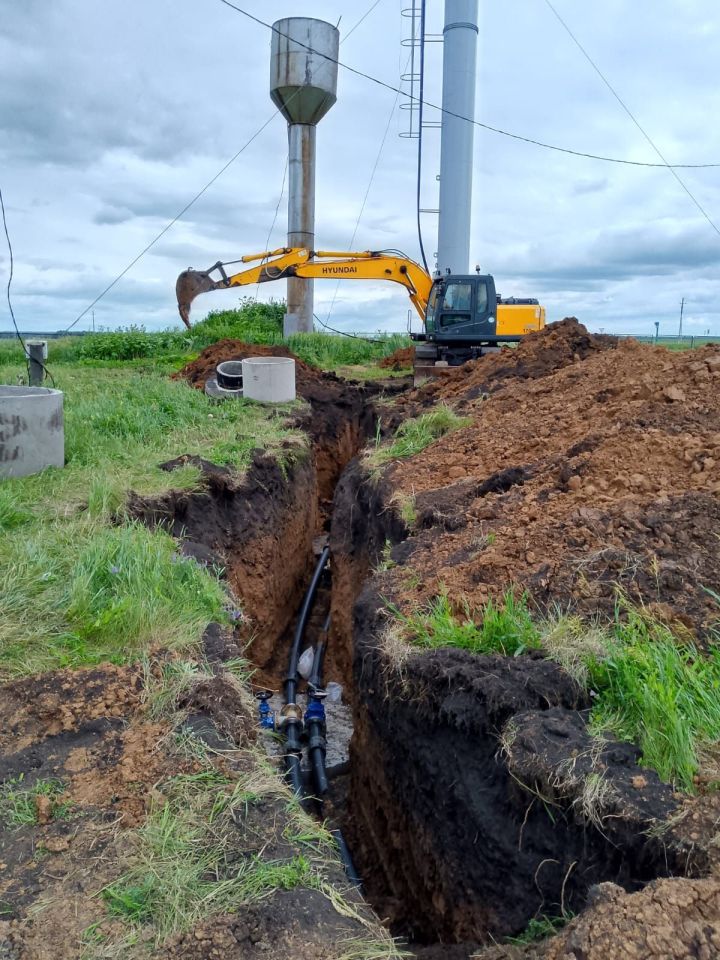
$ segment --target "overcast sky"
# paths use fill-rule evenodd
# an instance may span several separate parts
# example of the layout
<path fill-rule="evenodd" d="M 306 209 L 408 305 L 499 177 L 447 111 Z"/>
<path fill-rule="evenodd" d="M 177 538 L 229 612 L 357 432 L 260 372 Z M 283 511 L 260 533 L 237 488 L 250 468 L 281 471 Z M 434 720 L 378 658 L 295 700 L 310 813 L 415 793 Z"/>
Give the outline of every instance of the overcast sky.
<path fill-rule="evenodd" d="M 216 0 L 0 0 L 0 177 L 15 254 L 14 305 L 22 329 L 54 330 L 66 327 L 274 112 L 268 93 L 270 33 Z M 720 334 L 720 239 L 668 170 L 635 168 L 563 155 L 477 129 L 471 255 L 495 280 L 502 295 L 536 296 L 547 305 L 549 320 L 575 314 L 593 329 L 626 332 L 677 332 L 680 299 L 686 297 L 685 330 Z M 717 0 L 554 0 L 555 6 L 671 163 L 720 163 L 720 11 Z M 519 134 L 588 153 L 655 162 L 654 152 L 541 0 L 481 0 L 477 119 Z M 286 124 L 279 115 L 190 210 L 94 309 L 97 326 L 142 324 L 151 329 L 177 324 L 173 285 L 178 272 L 264 249 L 280 194 L 286 155 Z M 318 128 L 317 246 L 343 249 L 349 244 L 396 95 L 341 69 L 337 103 Z M 399 137 L 408 116 L 396 109 L 354 244 L 355 249 L 398 247 L 419 258 L 415 221 L 415 142 Z M 410 0 L 383 0 L 342 45 L 340 59 L 396 85 L 405 64 L 401 10 Z M 330 324 L 343 329 L 405 329 L 409 302 L 399 286 L 344 282 L 337 293 Z M 341 36 L 357 23 L 373 0 L 237 0 L 265 21 L 300 14 L 340 23 Z M 691 192 L 720 226 L 720 173 L 720 169 L 679 171 Z M 426 131 L 423 207 L 437 207 L 439 131 Z M 429 47 L 426 99 L 440 103 L 440 44 Z M 238 302 L 237 290 L 207 295 L 197 302 L 194 316 Z M 325 320 L 335 291 L 331 282 L 315 284 L 317 313 Z M 431 31 L 441 31 L 443 0 L 428 0 Z M 423 216 L 427 252 L 436 249 L 437 218 Z M 271 245 L 283 244 L 287 209 L 283 198 Z M 284 283 L 263 285 L 260 298 L 284 297 Z M 0 279 L 6 283 L 9 258 L 0 246 Z M 3 302 L 1 330 L 11 323 Z"/>

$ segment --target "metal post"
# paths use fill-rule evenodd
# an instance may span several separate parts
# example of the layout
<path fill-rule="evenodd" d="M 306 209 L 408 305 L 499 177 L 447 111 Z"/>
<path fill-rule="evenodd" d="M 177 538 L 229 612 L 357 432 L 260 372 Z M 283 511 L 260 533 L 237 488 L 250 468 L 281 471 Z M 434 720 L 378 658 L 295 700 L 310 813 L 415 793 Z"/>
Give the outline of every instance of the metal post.
<path fill-rule="evenodd" d="M 682 338 L 683 330 L 683 325 L 684 303 L 684 297 L 681 301 L 680 319 L 679 324 L 679 338 Z"/>
<path fill-rule="evenodd" d="M 44 380 L 45 372 L 44 361 L 47 357 L 47 341 L 26 341 L 26 346 L 29 363 L 29 380 L 30 386 L 41 386 Z"/>
<path fill-rule="evenodd" d="M 478 27 L 478 0 L 446 0 L 444 32 L 442 117 L 438 252 L 437 266 L 440 273 L 467 273 L 469 269 L 472 191 L 474 124 L 470 121 L 474 118 Z"/>
<path fill-rule="evenodd" d="M 315 219 L 315 177 L 316 125 L 297 123 L 288 125 L 289 156 L 288 223 L 288 246 L 315 249 L 314 223 Z M 287 281 L 287 311 L 285 321 L 285 334 L 296 332 L 313 332 L 314 285 L 312 280 L 291 278 Z"/>

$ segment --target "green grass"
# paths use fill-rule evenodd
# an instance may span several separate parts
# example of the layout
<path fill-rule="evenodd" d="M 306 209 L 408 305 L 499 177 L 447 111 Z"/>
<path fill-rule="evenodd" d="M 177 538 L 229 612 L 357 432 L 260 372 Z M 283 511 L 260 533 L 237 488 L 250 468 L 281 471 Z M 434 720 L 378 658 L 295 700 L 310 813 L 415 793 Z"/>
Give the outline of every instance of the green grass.
<path fill-rule="evenodd" d="M 624 619 L 617 622 L 604 656 L 591 659 L 588 665 L 590 686 L 597 696 L 591 719 L 592 727 L 598 731 L 606 730 L 621 738 L 638 743 L 642 750 L 643 762 L 656 770 L 663 779 L 690 789 L 698 767 L 699 746 L 720 741 L 720 650 L 714 647 L 706 657 L 691 643 L 678 641 L 667 627 L 650 619 L 637 610 L 629 609 Z"/>
<path fill-rule="evenodd" d="M 447 596 L 443 594 L 432 601 L 428 607 L 409 616 L 403 615 L 394 608 L 395 615 L 403 623 L 412 643 L 424 648 L 455 647 L 479 654 L 500 653 L 509 656 L 515 656 L 540 647 L 540 632 L 534 624 L 527 608 L 526 597 L 517 598 L 509 591 L 498 605 L 490 600 L 477 624 L 466 608 L 464 618 L 458 619 Z"/>
<path fill-rule="evenodd" d="M 424 648 L 455 647 L 479 654 L 499 653 L 513 657 L 538 648 L 558 662 L 592 693 L 593 705 L 589 722 L 593 733 L 605 733 L 638 744 L 642 752 L 642 763 L 656 770 L 662 779 L 683 789 L 692 791 L 702 749 L 720 741 L 720 647 L 713 647 L 706 656 L 690 642 L 678 640 L 666 626 L 653 620 L 645 611 L 627 606 L 619 610 L 615 621 L 603 629 L 571 617 L 557 617 L 536 623 L 530 614 L 525 597 L 518 599 L 509 591 L 499 603 L 490 601 L 478 616 L 457 616 L 447 596 L 439 596 L 428 606 L 408 615 L 390 607 L 411 644 Z"/>
<path fill-rule="evenodd" d="M 50 815 L 52 819 L 65 819 L 70 814 L 71 804 L 59 799 L 65 791 L 65 783 L 56 779 L 38 780 L 32 787 L 25 787 L 24 778 L 21 776 L 4 782 L 0 787 L 0 824 L 5 827 L 14 828 L 37 825 L 38 821 L 37 799 L 44 796 L 50 800 Z"/>
<path fill-rule="evenodd" d="M 160 530 L 152 531 L 125 518 L 124 511 L 128 491 L 154 496 L 170 488 L 190 490 L 201 487 L 199 471 L 190 465 L 168 473 L 157 465 L 187 452 L 226 463 L 240 473 L 249 463 L 252 451 L 259 447 L 288 456 L 281 444 L 292 438 L 296 457 L 303 455 L 305 439 L 287 427 L 289 408 L 271 409 L 246 401 L 217 404 L 185 383 L 170 381 L 164 368 L 145 366 L 91 368 L 76 364 L 57 364 L 54 375 L 65 396 L 66 468 L 46 470 L 32 477 L 0 481 L 0 592 L 3 614 L 0 620 L 0 675 L 20 675 L 61 666 L 78 666 L 108 660 L 125 662 L 153 645 L 184 647 L 196 643 L 209 619 L 223 619 L 227 598 L 215 573 L 179 556 L 176 542 Z M 10 368 L 0 366 L 0 382 L 10 380 Z"/>
<path fill-rule="evenodd" d="M 460 417 L 446 405 L 439 405 L 433 410 L 418 417 L 403 422 L 397 430 L 393 441 L 386 445 L 377 445 L 370 457 L 371 462 L 377 465 L 396 459 L 408 458 L 420 452 L 441 437 L 470 423 L 470 418 Z"/>
<path fill-rule="evenodd" d="M 554 935 L 568 923 L 571 918 L 570 916 L 554 917 L 553 918 L 543 915 L 539 917 L 531 919 L 523 932 L 515 937 L 508 937 L 507 942 L 514 945 L 523 946 L 538 942 Z"/>
<path fill-rule="evenodd" d="M 132 864 L 125 874 L 102 891 L 109 915 L 123 919 L 133 926 L 151 924 L 153 941 L 158 945 L 172 935 L 190 929 L 197 922 L 218 913 L 236 911 L 239 905 L 255 901 L 277 890 L 287 890 L 302 886 L 321 888 L 324 860 L 300 852 L 286 858 L 268 858 L 247 849 L 247 839 L 239 832 L 238 821 L 249 795 L 260 795 L 268 804 L 278 799 L 287 803 L 285 791 L 273 773 L 266 773 L 264 782 L 260 782 L 257 771 L 244 780 L 234 781 L 212 768 L 197 774 L 177 777 L 158 786 L 165 800 L 152 810 L 145 824 L 135 832 Z M 302 814 L 296 827 L 307 833 L 307 825 Z M 267 829 L 272 833 L 274 820 L 267 821 Z M 291 804 L 287 809 L 291 820 L 295 815 Z M 313 837 L 322 831 L 322 827 L 314 827 Z"/>
<path fill-rule="evenodd" d="M 80 337 L 69 337 L 49 341 L 48 367 L 55 374 L 54 363 L 81 362 L 87 365 L 130 363 L 150 359 L 179 364 L 220 339 L 229 338 L 257 344 L 286 345 L 303 361 L 328 369 L 372 363 L 409 344 L 409 338 L 401 335 L 387 336 L 379 334 L 371 339 L 349 337 L 323 333 L 297 334 L 283 339 L 282 326 L 286 306 L 282 302 L 259 303 L 248 297 L 243 299 L 238 309 L 210 312 L 204 320 L 194 323 L 191 330 L 179 329 L 151 332 L 134 325 L 111 331 L 105 331 Z M 15 340 L 2 340 L 0 344 L 0 364 L 13 362 L 13 384 L 17 375 L 23 375 L 25 366 L 21 349 Z"/>

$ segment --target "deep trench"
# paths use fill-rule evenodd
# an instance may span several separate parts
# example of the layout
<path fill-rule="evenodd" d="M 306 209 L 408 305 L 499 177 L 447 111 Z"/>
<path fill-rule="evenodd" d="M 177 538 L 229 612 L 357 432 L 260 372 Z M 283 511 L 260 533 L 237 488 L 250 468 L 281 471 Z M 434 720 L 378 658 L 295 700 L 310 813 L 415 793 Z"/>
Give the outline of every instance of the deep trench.
<path fill-rule="evenodd" d="M 237 625 L 234 640 L 219 642 L 217 629 L 206 635 L 225 657 L 247 654 L 257 669 L 256 684 L 280 690 L 287 668 L 288 647 L 299 607 L 323 542 L 331 547 L 331 576 L 324 580 L 305 639 L 313 644 L 331 614 L 324 680 L 340 682 L 352 707 L 354 725 L 349 772 L 334 778 L 322 813 L 343 830 L 362 880 L 364 894 L 395 935 L 406 938 L 424 957 L 423 944 L 464 944 L 467 956 L 480 945 L 521 933 L 533 917 L 571 915 L 583 909 L 593 885 L 608 880 L 634 891 L 658 876 L 703 874 L 706 866 L 692 850 L 672 847 L 648 830 L 653 823 L 667 819 L 678 804 L 670 789 L 645 769 L 642 799 L 637 798 L 638 752 L 631 744 L 608 742 L 600 758 L 616 794 L 615 814 L 599 824 L 582 815 L 582 778 L 597 762 L 585 724 L 588 705 L 584 694 L 558 666 L 538 655 L 508 659 L 447 649 L 417 653 L 399 667 L 382 642 L 386 624 L 384 601 L 372 574 L 389 542 L 395 563 L 406 563 L 419 543 L 392 508 L 385 484 L 369 477 L 358 455 L 377 424 L 371 396 L 361 393 L 312 421 L 313 453 L 293 457 L 283 467 L 259 452 L 243 482 L 236 486 L 228 470 L 201 463 L 208 485 L 205 493 L 177 493 L 133 503 L 134 512 L 149 524 L 161 523 L 181 539 L 183 549 L 203 562 L 219 562 L 252 622 Z M 578 777 L 559 777 L 569 760 Z"/>

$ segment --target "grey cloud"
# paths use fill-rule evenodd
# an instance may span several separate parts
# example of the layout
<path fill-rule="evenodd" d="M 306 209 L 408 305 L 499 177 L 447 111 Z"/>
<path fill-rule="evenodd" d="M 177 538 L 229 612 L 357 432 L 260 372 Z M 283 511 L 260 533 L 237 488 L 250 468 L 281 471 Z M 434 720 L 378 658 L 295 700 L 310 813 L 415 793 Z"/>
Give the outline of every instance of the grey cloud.
<path fill-rule="evenodd" d="M 595 179 L 587 179 L 579 181 L 573 186 L 572 191 L 574 195 L 579 196 L 595 193 L 599 193 L 605 191 L 609 182 L 607 178 L 599 178 Z"/>

